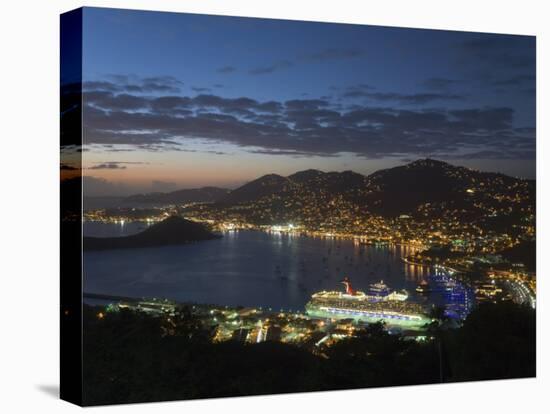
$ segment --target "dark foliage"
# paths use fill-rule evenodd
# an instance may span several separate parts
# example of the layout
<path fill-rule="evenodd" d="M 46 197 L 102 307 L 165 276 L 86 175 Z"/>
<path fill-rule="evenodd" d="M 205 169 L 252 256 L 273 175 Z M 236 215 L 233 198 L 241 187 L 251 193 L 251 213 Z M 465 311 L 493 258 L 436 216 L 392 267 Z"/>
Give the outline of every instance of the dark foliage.
<path fill-rule="evenodd" d="M 514 263 L 523 263 L 529 271 L 536 271 L 536 243 L 533 239 L 533 241 L 526 241 L 519 244 L 511 248 L 505 250 L 501 252 L 502 256 L 508 260 Z"/>
<path fill-rule="evenodd" d="M 356 337 L 343 340 L 316 355 L 302 348 L 275 342 L 245 345 L 230 341 L 216 344 L 211 343 L 212 329 L 206 326 L 187 309 L 181 309 L 177 316 L 169 320 L 129 311 L 98 315 L 100 308 L 84 306 L 84 404 L 90 405 L 297 392 L 473 380 L 529 377 L 535 375 L 535 316 L 532 310 L 511 304 L 484 305 L 471 314 L 461 329 L 445 330 L 438 326 L 431 330 L 434 339 L 423 342 L 408 340 L 398 335 L 390 335 L 378 324 L 371 325 Z"/>
<path fill-rule="evenodd" d="M 446 338 L 449 344 L 450 360 L 452 366 L 453 380 L 462 381 L 531 377 L 536 375 L 536 318 L 534 310 L 508 302 L 504 302 L 497 305 L 483 304 L 467 318 L 462 328 L 455 331 L 449 331 Z"/>

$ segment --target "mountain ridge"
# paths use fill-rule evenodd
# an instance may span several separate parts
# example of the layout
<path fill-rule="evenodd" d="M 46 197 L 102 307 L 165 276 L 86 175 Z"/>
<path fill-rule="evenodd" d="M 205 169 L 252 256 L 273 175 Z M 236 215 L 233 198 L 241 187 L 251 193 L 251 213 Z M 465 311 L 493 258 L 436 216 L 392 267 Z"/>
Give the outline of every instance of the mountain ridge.
<path fill-rule="evenodd" d="M 231 192 L 213 205 L 223 208 L 240 206 L 252 213 L 253 205 L 271 212 L 278 211 L 273 217 L 293 216 L 292 210 L 308 208 L 313 211 L 320 211 L 337 201 L 358 214 L 366 212 L 383 216 L 393 217 L 414 212 L 424 205 L 435 205 L 440 204 L 453 205 L 456 209 L 468 211 L 478 210 L 481 204 L 493 205 L 498 204 L 497 200 L 512 190 L 528 201 L 534 197 L 534 181 L 511 177 L 501 173 L 484 172 L 450 164 L 439 160 L 425 158 L 400 166 L 379 170 L 367 176 L 350 170 L 338 172 L 334 171 L 327 172 L 311 169 L 299 171 L 286 177 L 276 174 L 267 174 L 247 183 Z"/>
<path fill-rule="evenodd" d="M 140 194 L 126 197 L 124 205 L 146 205 L 150 202 L 161 204 L 210 203 L 214 209 L 237 209 L 247 216 L 258 216 L 259 223 L 295 217 L 302 218 L 307 214 L 330 214 L 330 209 L 338 205 L 350 210 L 350 214 L 372 214 L 389 217 L 417 212 L 422 206 L 444 204 L 459 210 L 476 211 L 483 204 L 496 206 L 505 194 L 512 192 L 528 202 L 535 197 L 535 180 L 516 178 L 500 173 L 479 171 L 460 166 L 456 166 L 440 160 L 425 158 L 403 165 L 376 171 L 367 176 L 350 170 L 325 172 L 317 169 L 305 169 L 286 176 L 273 173 L 263 175 L 232 190 L 215 187 L 204 187 L 197 189 L 185 189 L 167 193 Z M 262 209 L 266 210 L 265 214 L 258 212 Z M 261 218 L 262 215 L 273 219 Z"/>
<path fill-rule="evenodd" d="M 123 199 L 124 204 L 140 203 L 141 204 L 177 204 L 191 202 L 214 202 L 228 193 L 231 190 L 212 186 L 206 186 L 204 187 L 178 190 L 169 192 L 157 192 L 131 195 Z"/>

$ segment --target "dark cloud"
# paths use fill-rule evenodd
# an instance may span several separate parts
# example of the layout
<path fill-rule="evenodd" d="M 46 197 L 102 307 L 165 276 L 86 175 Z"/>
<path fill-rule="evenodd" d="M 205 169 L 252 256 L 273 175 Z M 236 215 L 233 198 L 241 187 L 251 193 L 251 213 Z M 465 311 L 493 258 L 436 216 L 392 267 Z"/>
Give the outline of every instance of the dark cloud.
<path fill-rule="evenodd" d="M 331 89 L 336 90 L 340 97 L 355 99 L 367 99 L 379 102 L 393 102 L 408 105 L 420 105 L 430 103 L 436 101 L 458 101 L 464 99 L 463 95 L 445 92 L 421 93 L 409 94 L 375 91 L 376 88 L 367 84 L 360 84 L 356 85 L 350 86 L 344 88 L 332 87 Z"/>
<path fill-rule="evenodd" d="M 194 111 L 198 109 L 213 108 L 219 109 L 224 112 L 242 114 L 251 111 L 273 113 L 281 111 L 283 107 L 281 103 L 274 101 L 259 102 L 253 99 L 244 97 L 236 98 L 224 98 L 216 95 L 208 94 L 200 94 L 194 97 L 180 96 L 171 96 L 153 97 L 133 95 L 129 95 L 125 93 L 118 94 L 114 94 L 110 92 L 94 91 L 88 91 L 84 93 L 84 101 L 88 106 L 95 109 L 113 111 L 111 110 L 131 111 L 142 110 L 140 111 L 168 112 L 172 115 L 184 116 L 185 115 L 192 115 Z"/>
<path fill-rule="evenodd" d="M 117 84 L 111 82 L 105 81 L 89 81 L 83 83 L 83 89 L 85 90 L 100 91 L 119 92 L 123 90 L 121 86 Z"/>
<path fill-rule="evenodd" d="M 213 108 L 221 110 L 223 112 L 238 114 L 248 113 L 249 114 L 254 113 L 249 111 L 276 113 L 282 110 L 282 104 L 274 101 L 260 102 L 253 99 L 244 97 L 236 98 L 224 98 L 216 95 L 206 94 L 201 94 L 189 100 L 189 106 L 196 108 Z"/>
<path fill-rule="evenodd" d="M 223 74 L 227 74 L 235 72 L 237 70 L 235 67 L 231 66 L 224 66 L 217 69 L 217 72 Z"/>
<path fill-rule="evenodd" d="M 101 163 L 90 167 L 88 168 L 92 170 L 111 169 L 124 169 L 128 168 L 124 165 L 119 164 L 110 162 L 106 163 Z"/>
<path fill-rule="evenodd" d="M 200 150 L 196 149 L 184 148 L 176 146 L 172 147 L 170 150 L 179 152 L 198 153 L 204 153 L 218 155 L 228 155 L 229 153 L 227 152 L 215 150 Z"/>
<path fill-rule="evenodd" d="M 238 98 L 224 98 L 216 95 L 206 94 L 201 94 L 192 99 L 192 104 L 202 107 L 215 107 L 222 108 L 226 111 L 230 111 L 233 109 L 249 109 L 258 105 L 257 101 L 253 99 L 244 97 Z"/>
<path fill-rule="evenodd" d="M 320 108 L 329 106 L 329 102 L 321 99 L 297 99 L 293 100 L 289 100 L 285 102 L 285 107 L 290 110 L 316 110 Z"/>
<path fill-rule="evenodd" d="M 84 136 L 87 144 L 107 146 L 107 151 L 119 148 L 138 148 L 151 151 L 186 150 L 182 143 L 189 139 L 199 139 L 217 144 L 226 142 L 256 153 L 293 156 L 333 156 L 344 151 L 371 158 L 387 156 L 403 157 L 445 154 L 463 154 L 466 148 L 472 156 L 488 156 L 489 151 L 502 154 L 502 158 L 527 157 L 534 155 L 535 141 L 535 128 L 518 129 L 513 127 L 514 110 L 507 107 L 487 107 L 450 110 L 440 109 L 404 109 L 403 104 L 417 105 L 438 100 L 460 100 L 459 96 L 446 93 L 393 94 L 374 91 L 367 85 L 360 85 L 355 89 L 365 91 L 370 101 L 402 105 L 385 107 L 357 103 L 352 106 L 344 106 L 328 97 L 321 99 L 296 99 L 283 102 L 271 101 L 262 102 L 248 97 L 227 98 L 212 94 L 201 94 L 194 97 L 177 95 L 149 96 L 100 90 L 87 90 L 84 95 Z M 96 168 L 116 168 L 126 166 L 121 163 L 100 163 Z M 350 92 L 348 87 L 340 93 Z"/>
<path fill-rule="evenodd" d="M 78 170 L 80 169 L 73 166 L 67 164 L 61 163 L 60 168 L 61 170 L 68 171 L 73 171 Z"/>
<path fill-rule="evenodd" d="M 115 94 L 111 92 L 99 91 L 92 91 L 84 93 L 84 101 L 88 103 L 93 103 L 94 106 L 105 109 L 114 110 L 134 110 L 141 109 L 149 105 L 148 99 L 143 97 L 126 93 Z"/>
<path fill-rule="evenodd" d="M 158 83 L 163 84 L 182 85 L 183 83 L 179 80 L 176 78 L 172 76 L 158 76 L 154 77 L 148 77 L 142 78 L 142 80 L 145 85 L 150 84 L 156 84 Z"/>
<path fill-rule="evenodd" d="M 255 154 L 276 155 L 280 155 L 289 156 L 295 158 L 307 158 L 316 156 L 325 157 L 335 157 L 337 154 L 332 154 L 309 152 L 298 151 L 286 150 L 280 150 L 260 149 L 255 150 L 250 150 L 246 152 Z"/>
<path fill-rule="evenodd" d="M 515 151 L 511 152 L 491 150 L 484 150 L 457 154 L 456 153 L 452 154 L 438 153 L 438 158 L 452 160 L 470 160 L 474 159 L 489 160 L 532 160 L 536 158 L 535 150 Z"/>
<path fill-rule="evenodd" d="M 253 75 L 260 75 L 272 73 L 278 70 L 285 69 L 292 67 L 294 63 L 288 60 L 282 60 L 267 66 L 265 66 L 253 68 L 249 70 L 249 73 Z"/>
<path fill-rule="evenodd" d="M 89 81 L 83 83 L 83 90 L 102 91 L 110 92 L 147 93 L 179 93 L 184 83 L 171 76 L 164 76 L 140 78 L 135 76 L 113 75 L 107 75 L 106 78 L 111 80 Z"/>
<path fill-rule="evenodd" d="M 129 165 L 133 165 L 148 164 L 144 162 L 139 162 L 117 161 L 108 161 L 106 162 L 98 163 L 93 166 L 92 166 L 87 169 L 97 170 L 106 169 L 126 169 L 128 164 Z"/>
<path fill-rule="evenodd" d="M 469 128 L 471 130 L 509 130 L 512 128 L 513 110 L 512 108 L 491 108 L 477 109 L 455 110 L 449 112 L 451 116 L 456 117 L 463 128 Z"/>
<path fill-rule="evenodd" d="M 504 79 L 494 81 L 493 84 L 496 86 L 521 86 L 527 84 L 534 84 L 535 80 L 535 75 L 525 75 L 521 74 L 523 75 L 518 75 L 514 76 Z"/>
<path fill-rule="evenodd" d="M 436 101 L 458 101 L 464 99 L 463 95 L 443 93 L 427 93 L 405 94 L 395 93 L 374 92 L 364 95 L 370 99 L 381 102 L 395 102 L 408 105 L 417 105 L 429 103 Z"/>
<path fill-rule="evenodd" d="M 150 99 L 143 99 L 142 106 L 143 109 L 151 108 L 153 110 L 159 112 L 169 111 L 173 113 L 191 114 L 190 108 L 192 107 L 191 102 L 192 102 L 191 98 L 187 97 L 177 96 L 163 96 L 158 98 Z"/>

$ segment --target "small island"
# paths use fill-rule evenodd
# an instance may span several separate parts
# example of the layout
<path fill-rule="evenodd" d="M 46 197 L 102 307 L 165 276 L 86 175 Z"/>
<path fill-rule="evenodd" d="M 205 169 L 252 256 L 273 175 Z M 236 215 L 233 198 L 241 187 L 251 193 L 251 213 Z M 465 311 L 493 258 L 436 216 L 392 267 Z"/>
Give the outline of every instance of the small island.
<path fill-rule="evenodd" d="M 140 248 L 185 244 L 192 242 L 220 238 L 221 236 L 210 232 L 203 224 L 187 220 L 177 215 L 173 215 L 154 225 L 140 233 L 124 237 L 83 237 L 83 246 L 84 250 L 102 250 L 117 249 Z"/>

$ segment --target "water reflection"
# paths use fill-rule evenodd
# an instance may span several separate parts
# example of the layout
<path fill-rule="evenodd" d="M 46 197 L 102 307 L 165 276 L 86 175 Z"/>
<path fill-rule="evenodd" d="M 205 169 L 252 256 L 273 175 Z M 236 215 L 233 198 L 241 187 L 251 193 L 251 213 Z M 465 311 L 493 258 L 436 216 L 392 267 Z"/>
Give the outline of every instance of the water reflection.
<path fill-rule="evenodd" d="M 404 263 L 405 275 L 406 279 L 410 281 L 419 282 L 426 280 L 430 274 L 430 267 L 413 264 Z"/>
<path fill-rule="evenodd" d="M 226 231 L 223 238 L 189 245 L 133 250 L 118 250 L 99 252 L 86 252 L 84 258 L 84 286 L 86 292 L 130 296 L 153 296 L 185 301 L 226 305 L 259 306 L 299 310 L 303 307 L 313 293 L 320 290 L 341 289 L 340 281 L 347 275 L 358 290 L 368 290 L 370 284 L 383 280 L 393 289 L 407 289 L 412 296 L 418 283 L 429 275 L 429 268 L 405 264 L 402 258 L 414 253 L 416 249 L 403 245 L 369 246 L 357 240 L 344 240 L 335 238 L 302 236 L 285 233 L 245 231 Z M 102 236 L 108 232 L 103 227 Z M 126 223 L 126 229 L 133 223 Z M 118 232 L 116 227 L 111 231 Z"/>
<path fill-rule="evenodd" d="M 95 237 L 122 237 L 138 233 L 146 229 L 154 223 L 147 221 L 136 221 L 128 222 L 121 220 L 113 223 L 95 222 L 87 221 L 83 223 L 83 231 L 86 236 Z"/>

